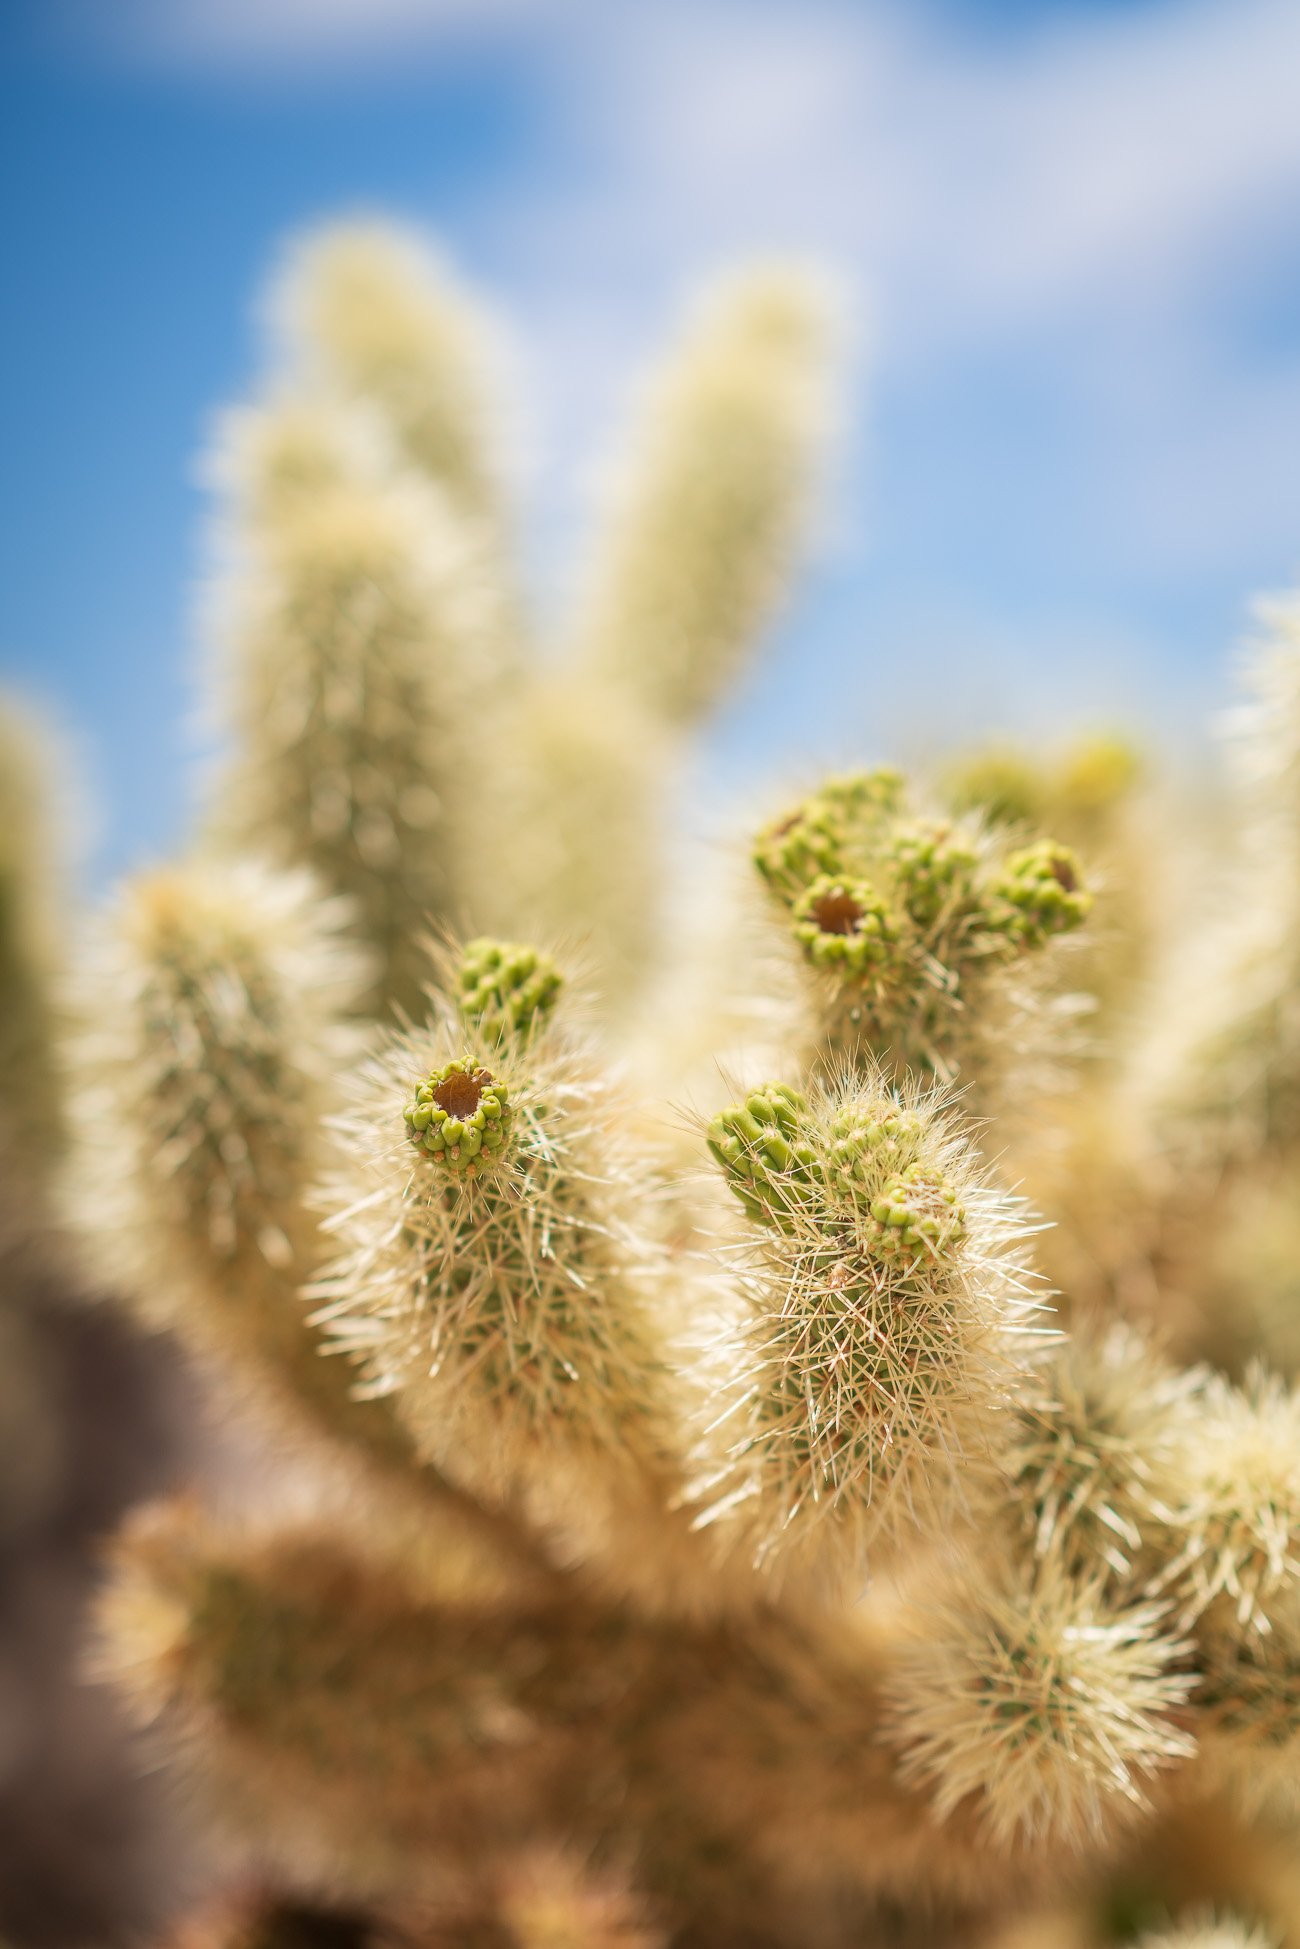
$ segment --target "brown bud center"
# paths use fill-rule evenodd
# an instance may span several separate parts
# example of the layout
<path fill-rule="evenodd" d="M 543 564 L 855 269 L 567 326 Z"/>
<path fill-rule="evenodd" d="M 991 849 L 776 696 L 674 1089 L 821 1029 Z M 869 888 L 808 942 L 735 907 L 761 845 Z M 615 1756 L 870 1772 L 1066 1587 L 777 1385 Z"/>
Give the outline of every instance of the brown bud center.
<path fill-rule="evenodd" d="M 1067 892 L 1076 891 L 1078 880 L 1071 864 L 1066 858 L 1058 856 L 1051 861 L 1051 871 L 1058 884 Z"/>
<path fill-rule="evenodd" d="M 812 917 L 821 933 L 847 935 L 853 932 L 863 913 L 862 907 L 852 895 L 842 890 L 837 890 L 826 894 L 813 903 Z"/>
<path fill-rule="evenodd" d="M 447 1116 L 464 1121 L 478 1109 L 483 1091 L 494 1079 L 486 1069 L 480 1068 L 473 1071 L 453 1071 L 433 1092 L 434 1100 Z"/>

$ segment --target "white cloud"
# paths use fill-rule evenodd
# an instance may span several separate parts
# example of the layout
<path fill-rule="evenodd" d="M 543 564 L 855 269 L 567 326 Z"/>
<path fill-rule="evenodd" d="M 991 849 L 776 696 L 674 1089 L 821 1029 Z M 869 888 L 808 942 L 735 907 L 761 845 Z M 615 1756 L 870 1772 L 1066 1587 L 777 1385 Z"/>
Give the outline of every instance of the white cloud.
<path fill-rule="evenodd" d="M 994 39 L 956 33 L 912 0 L 574 0 L 123 0 L 111 11 L 120 53 L 176 68 L 241 75 L 333 73 L 361 60 L 434 60 L 445 46 L 497 36 L 526 51 L 532 92 L 527 166 L 456 196 L 455 219 L 523 319 L 552 451 L 591 451 L 621 393 L 629 364 L 659 342 L 670 298 L 710 264 L 747 248 L 785 246 L 823 255 L 845 272 L 870 315 L 885 383 L 917 391 L 963 379 L 990 358 L 1037 360 L 1069 400 L 1057 463 L 1097 561 L 1117 577 L 1192 574 L 1212 564 L 1292 558 L 1300 496 L 1300 357 L 1262 366 L 1225 328 L 1223 294 L 1294 257 L 1300 189 L 1300 9 L 1295 0 L 1176 0 L 1060 16 L 1052 27 Z M 549 485 L 548 541 L 571 525 Z"/>
<path fill-rule="evenodd" d="M 1268 216 L 1300 189 L 1300 11 L 1291 0 L 1199 0 L 1087 17 L 1012 46 L 953 41 L 918 9 L 838 3 L 767 6 L 743 0 L 674 0 L 644 9 L 583 9 L 556 28 L 551 53 L 553 123 L 567 145 L 591 150 L 590 180 L 548 207 L 543 231 L 525 190 L 517 227 L 532 227 L 540 248 L 605 245 L 618 261 L 709 254 L 725 241 L 776 236 L 839 250 L 880 282 L 912 331 L 961 302 L 960 323 L 1020 316 L 1119 280 L 1153 289 Z"/>
<path fill-rule="evenodd" d="M 1176 0 L 1064 17 L 1052 30 L 990 42 L 945 30 L 937 14 L 907 0 L 529 0 L 120 0 L 111 8 L 64 0 L 118 57 L 201 71 L 287 74 L 434 58 L 448 44 L 518 36 L 531 57 L 539 134 L 528 178 L 510 184 L 497 232 L 540 266 L 562 256 L 632 274 L 631 286 L 751 240 L 779 239 L 835 252 L 878 289 L 904 343 L 1031 321 L 1044 308 L 1129 291 L 1147 301 L 1187 274 L 1202 274 L 1251 227 L 1292 216 L 1300 186 L 1300 9 L 1293 0 Z"/>
<path fill-rule="evenodd" d="M 1300 197 L 1300 10 L 1292 0 L 1197 0 L 1083 16 L 1010 44 L 953 38 L 919 10 L 807 0 L 795 7 L 735 0 L 666 0 L 650 9 L 581 10 L 549 46 L 550 118 L 570 163 L 560 176 L 543 169 L 474 212 L 475 231 L 515 281 L 565 448 L 591 439 L 631 357 L 659 340 L 665 296 L 724 255 L 779 244 L 823 253 L 847 272 L 872 315 L 886 382 L 922 386 L 992 355 L 1047 358 L 1072 393 L 1091 497 L 1086 515 L 1119 571 L 1175 572 L 1294 545 L 1300 492 L 1300 358 L 1262 371 L 1223 326 L 1223 298 L 1264 268 L 1295 261 L 1295 213 Z"/>
<path fill-rule="evenodd" d="M 116 0 L 108 19 L 94 0 L 71 0 L 64 11 L 74 32 L 125 62 L 157 69 L 282 79 L 423 55 L 453 41 L 528 19 L 540 11 L 540 0 Z"/>

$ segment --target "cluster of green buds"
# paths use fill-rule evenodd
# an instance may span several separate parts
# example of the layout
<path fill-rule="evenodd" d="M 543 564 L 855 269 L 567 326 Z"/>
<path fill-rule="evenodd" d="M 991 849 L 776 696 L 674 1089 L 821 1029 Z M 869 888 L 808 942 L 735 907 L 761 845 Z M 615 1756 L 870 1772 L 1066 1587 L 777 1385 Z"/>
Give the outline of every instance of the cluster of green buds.
<path fill-rule="evenodd" d="M 562 986 L 562 977 L 552 960 L 531 946 L 482 937 L 467 944 L 456 975 L 456 1000 L 463 1019 L 479 1028 L 487 1038 L 497 1043 L 526 1038 L 550 1016 Z"/>
<path fill-rule="evenodd" d="M 1126 738 L 1104 734 L 1084 738 L 1046 764 L 1011 746 L 996 746 L 969 754 L 947 771 L 945 796 L 956 812 L 980 811 L 991 824 L 1030 827 L 1061 822 L 1070 833 L 1094 832 L 1130 797 L 1143 776 L 1141 755 Z"/>
<path fill-rule="evenodd" d="M 993 890 L 996 904 L 991 923 L 1018 946 L 1037 947 L 1053 936 L 1069 932 L 1081 924 L 1091 909 L 1092 897 L 1083 885 L 1078 861 L 1072 850 L 1046 838 L 1009 856 Z"/>
<path fill-rule="evenodd" d="M 924 931 L 945 917 L 967 912 L 977 900 L 978 854 L 967 838 L 951 825 L 919 823 L 898 828 L 891 836 L 890 853 L 898 895 L 912 922 Z"/>
<path fill-rule="evenodd" d="M 468 1057 L 451 1061 L 419 1081 L 413 1100 L 403 1110 L 409 1140 L 428 1158 L 458 1178 L 472 1178 L 494 1162 L 506 1148 L 512 1117 L 507 1086 Z"/>
<path fill-rule="evenodd" d="M 842 874 L 854 839 L 901 805 L 903 778 L 896 771 L 883 769 L 831 778 L 810 798 L 759 832 L 753 855 L 755 866 L 770 890 L 787 903 L 793 902 L 818 876 Z"/>
<path fill-rule="evenodd" d="M 853 1104 L 837 1112 L 831 1121 L 824 1169 L 829 1188 L 851 1195 L 878 1186 L 882 1171 L 891 1176 L 903 1170 L 913 1161 L 924 1132 L 921 1117 L 900 1107 L 888 1111 L 874 1104 L 869 1109 Z"/>
<path fill-rule="evenodd" d="M 882 1260 L 912 1260 L 935 1259 L 966 1235 L 966 1210 L 940 1171 L 913 1163 L 888 1178 L 870 1207 L 875 1252 Z"/>
<path fill-rule="evenodd" d="M 794 935 L 814 965 L 866 980 L 878 979 L 895 960 L 899 933 L 898 920 L 868 881 L 822 875 L 816 878 L 793 904 Z"/>
<path fill-rule="evenodd" d="M 833 872 L 841 860 L 842 840 L 839 824 L 828 806 L 814 798 L 762 829 L 756 840 L 753 854 L 754 864 L 771 891 L 787 901 L 820 875 Z"/>
<path fill-rule="evenodd" d="M 978 812 L 991 826 L 1032 827 L 1043 819 L 1048 795 L 1045 781 L 1033 761 L 1012 747 L 991 747 L 966 756 L 948 770 L 943 782 L 945 799 L 956 813 Z"/>
<path fill-rule="evenodd" d="M 813 1147 L 800 1135 L 800 1122 L 808 1107 L 802 1093 L 772 1081 L 713 1117 L 707 1132 L 708 1147 L 723 1170 L 726 1182 L 752 1218 L 784 1228 L 788 1223 L 791 1196 L 815 1174 L 819 1164 Z"/>
<path fill-rule="evenodd" d="M 891 767 L 880 767 L 864 772 L 832 776 L 826 779 L 819 789 L 818 797 L 837 814 L 845 825 L 851 828 L 867 826 L 883 815 L 896 812 L 902 807 L 905 791 L 905 780 L 901 773 Z"/>

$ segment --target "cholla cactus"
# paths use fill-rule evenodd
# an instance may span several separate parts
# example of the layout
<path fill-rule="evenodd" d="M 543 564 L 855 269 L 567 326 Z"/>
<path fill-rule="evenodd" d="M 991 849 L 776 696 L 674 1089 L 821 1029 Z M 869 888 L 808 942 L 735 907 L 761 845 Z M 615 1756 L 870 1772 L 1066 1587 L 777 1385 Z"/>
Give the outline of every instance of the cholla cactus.
<path fill-rule="evenodd" d="M 893 1091 L 878 1077 L 805 1098 L 773 1083 L 713 1119 L 709 1144 L 751 1220 L 750 1258 L 741 1283 L 748 1317 L 736 1361 L 736 1398 L 714 1431 L 726 1459 L 696 1490 L 710 1502 L 704 1518 L 742 1514 L 763 1558 L 812 1542 L 851 1578 L 862 1575 L 865 1543 L 873 1533 L 930 1532 L 950 1521 L 966 1480 L 990 1460 L 998 1417 L 1023 1367 L 1036 1304 L 1022 1257 L 1025 1225 L 1013 1201 L 989 1185 L 969 1143 L 935 1099 Z"/>
<path fill-rule="evenodd" d="M 1268 1634 L 1276 1611 L 1290 1611 L 1300 1568 L 1300 1396 L 1274 1377 L 1255 1372 L 1246 1390 L 1233 1389 L 1220 1376 L 1208 1376 L 1181 1431 L 1183 1451 L 1178 1475 L 1184 1498 L 1180 1524 L 1189 1539 L 1178 1568 L 1185 1564 L 1189 1613 L 1200 1620 L 1202 1632 L 1227 1629 L 1230 1636 Z"/>
<path fill-rule="evenodd" d="M 7 1169 L 40 1194 L 62 1141 L 64 1116 L 55 1047 L 56 1031 L 53 983 L 63 962 L 58 910 L 66 892 L 56 829 L 56 778 L 61 768 L 46 730 L 31 711 L 12 700 L 0 699 L 0 1154 Z"/>
<path fill-rule="evenodd" d="M 724 282 L 702 304 L 686 339 L 648 397 L 636 464 L 623 481 L 612 531 L 599 555 L 578 629 L 582 657 L 602 676 L 630 686 L 652 716 L 688 721 L 712 709 L 733 677 L 756 630 L 767 622 L 786 583 L 807 510 L 808 482 L 828 411 L 825 380 L 829 311 L 825 294 L 796 268 L 773 265 Z"/>
<path fill-rule="evenodd" d="M 1172 971 L 1157 997 L 1162 1018 L 1138 1053 L 1138 1074 L 1155 1116 L 1183 1150 L 1254 1159 L 1269 1148 L 1300 1141 L 1300 767 L 1300 605 L 1293 600 L 1266 606 L 1261 613 L 1270 633 L 1251 652 L 1243 671 L 1248 697 L 1233 718 L 1240 830 L 1224 883 L 1214 885 L 1219 909 L 1175 945 L 1189 979 L 1174 992 Z"/>
<path fill-rule="evenodd" d="M 818 976 L 816 999 L 822 1057 L 833 1067 L 846 1061 L 886 1062 L 898 1077 L 913 1072 L 949 1082 L 957 1077 L 990 1090 L 1014 1058 L 1020 1057 L 1020 1083 L 1035 1030 L 1041 1045 L 1044 1023 L 1042 949 L 1081 926 L 1092 902 L 1071 849 L 1046 840 L 1004 851 L 993 834 L 968 821 L 914 817 L 898 774 L 886 771 L 829 780 L 820 791 L 763 829 L 754 846 L 754 863 L 806 962 Z"/>
<path fill-rule="evenodd" d="M 669 814 L 688 727 L 713 707 L 780 592 L 803 515 L 823 377 L 819 303 L 786 274 L 743 278 L 710 305 L 675 366 L 559 654 L 528 664 L 524 613 L 502 556 L 510 521 L 480 385 L 479 328 L 443 276 L 383 233 L 355 230 L 314 243 L 293 270 L 291 356 L 267 402 L 230 424 L 224 452 L 239 544 L 225 572 L 230 755 L 198 855 L 121 893 L 80 955 L 66 1210 L 99 1281 L 181 1336 L 230 1399 L 247 1395 L 279 1442 L 250 1494 L 143 1515 L 124 1535 L 104 1607 L 104 1661 L 173 1748 L 233 1862 L 233 1904 L 196 1923 L 195 1943 L 292 1940 L 298 1922 L 336 1942 L 796 1946 L 986 1938 L 1029 1900 L 1077 1903 L 1080 1941 L 1131 1848 L 1205 1803 L 1242 1837 L 1291 1819 L 1300 1775 L 1300 1421 L 1284 1377 L 1216 1370 L 1188 1265 L 1238 1262 L 1261 1197 L 1295 1195 L 1287 987 L 1295 902 L 1274 912 L 1267 1008 L 1246 984 L 1227 1041 L 1182 1037 L 1184 1095 L 1162 1089 L 1102 939 L 1078 958 L 1109 1000 L 1106 1057 L 1080 1063 L 1064 951 L 1092 931 L 1092 856 L 1115 860 L 1116 751 L 1079 754 L 1071 786 L 986 781 L 949 812 L 885 768 L 830 778 L 761 832 L 752 852 L 776 977 L 739 916 L 733 943 L 770 1055 L 728 1048 L 733 1101 L 716 1084 L 675 1145 L 655 1143 L 656 1103 L 683 1099 L 672 1051 L 706 1032 L 661 977 L 683 952 L 663 873 L 688 878 L 689 851 Z M 1253 897 L 1296 851 L 1295 645 L 1267 665 L 1241 844 Z M 1052 1295 L 1017 1158 L 1061 1198 L 1080 1282 Z M 1162 1855 L 1153 1912 L 1185 1913 L 1196 1893 Z M 572 982 L 566 934 L 606 995 Z M 1241 1868 L 1270 1926 L 1279 1899 Z"/>
<path fill-rule="evenodd" d="M 370 1003 L 417 1007 L 421 969 L 419 937 L 432 916 L 453 917 L 467 905 L 479 838 L 490 828 L 493 807 L 481 774 L 477 741 L 492 738 L 489 679 L 496 644 L 490 608 L 480 592 L 477 558 L 434 489 L 345 466 L 347 430 L 319 429 L 323 453 L 305 455 L 302 417 L 296 410 L 287 424 L 255 426 L 244 435 L 246 513 L 241 558 L 217 615 L 228 646 L 219 708 L 238 740 L 238 755 L 222 789 L 214 824 L 226 849 L 253 849 L 286 866 L 309 866 L 329 891 L 348 896 L 379 959 Z M 311 484 L 287 493 L 284 475 L 305 467 Z"/>
<path fill-rule="evenodd" d="M 335 1442 L 368 1450 L 386 1467 L 410 1459 L 406 1441 L 382 1409 L 354 1407 L 346 1374 L 321 1360 L 315 1336 L 304 1328 L 298 1292 L 320 1252 L 305 1196 L 319 1167 L 335 1078 L 358 1054 L 358 1036 L 345 1025 L 368 972 L 363 959 L 341 937 L 340 916 L 303 875 L 280 875 L 248 864 L 158 871 L 130 886 L 87 944 L 71 1003 L 80 1030 L 69 1046 L 70 1113 L 77 1136 L 67 1175 L 69 1208 L 89 1237 L 85 1268 L 94 1287 L 117 1290 L 149 1325 L 169 1327 L 277 1409 Z"/>
<path fill-rule="evenodd" d="M 440 486 L 472 520 L 499 523 L 503 517 L 501 463 L 491 425 L 490 378 L 483 349 L 491 328 L 472 300 L 418 238 L 381 222 L 332 226 L 304 240 L 293 253 L 282 282 L 277 307 L 291 347 L 316 380 L 379 408 L 412 463 Z"/>
<path fill-rule="evenodd" d="M 1177 1518 L 1165 1500 L 1185 1480 L 1186 1442 L 1198 1419 L 1187 1412 L 1200 1377 L 1168 1366 L 1141 1336 L 1121 1321 L 1098 1334 L 1082 1325 L 1060 1347 L 1048 1371 L 1019 1406 L 1017 1431 L 1007 1448 L 1011 1491 L 1041 1559 L 1057 1558 L 1072 1571 L 1110 1582 L 1132 1580 L 1143 1563 L 1151 1565 Z"/>
<path fill-rule="evenodd" d="M 563 1029 L 546 1022 L 556 981 L 527 950 L 479 940 L 452 981 L 458 1006 L 414 1034 L 401 1036 L 362 1073 L 343 1134 L 341 1163 L 322 1206 L 341 1253 L 315 1288 L 333 1340 L 362 1357 L 371 1386 L 393 1402 L 425 1454 L 450 1476 L 495 1502 L 561 1473 L 585 1478 L 672 1477 L 674 1436 L 655 1301 L 661 1256 L 654 1221 L 655 1169 L 627 1141 L 628 1114 Z M 502 988 L 515 988 L 503 1009 Z"/>
<path fill-rule="evenodd" d="M 924 1638 L 904 1660 L 895 1696 L 890 1735 L 903 1754 L 904 1775 L 931 1783 L 941 1813 L 973 1800 L 977 1819 L 995 1844 L 1094 1834 L 1145 1806 L 1152 1777 L 1194 1750 L 1176 1715 L 1189 1693 L 1189 1679 L 1176 1670 L 1180 1646 L 1162 1635 L 1158 1606 L 1112 1610 L 1097 1590 L 1053 1571 L 1028 1582 L 963 1591 L 959 1602 L 926 1621 Z"/>

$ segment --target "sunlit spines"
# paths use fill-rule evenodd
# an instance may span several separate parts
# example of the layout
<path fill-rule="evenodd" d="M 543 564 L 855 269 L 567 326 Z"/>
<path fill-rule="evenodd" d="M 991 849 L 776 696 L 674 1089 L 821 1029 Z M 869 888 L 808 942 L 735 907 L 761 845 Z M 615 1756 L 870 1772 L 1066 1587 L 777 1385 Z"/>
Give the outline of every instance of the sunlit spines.
<path fill-rule="evenodd" d="M 1202 1639 L 1268 1637 L 1277 1614 L 1294 1607 L 1300 1575 L 1300 1390 L 1256 1369 L 1240 1389 L 1218 1374 L 1205 1375 L 1191 1411 L 1182 1418 L 1175 1479 L 1182 1493 L 1175 1515 L 1184 1546 L 1162 1573 L 1161 1584 L 1172 1593 Z"/>
<path fill-rule="evenodd" d="M 760 832 L 753 859 L 793 939 L 818 978 L 819 1058 L 830 1069 L 845 1061 L 884 1062 L 900 1080 L 911 1071 L 946 1083 L 956 1078 L 983 1088 L 1012 1073 L 1028 1079 L 1036 1053 L 1064 1039 L 1045 994 L 1053 966 L 1044 949 L 1082 924 L 1091 904 L 1071 850 L 1047 839 L 1020 847 L 973 821 L 920 817 L 909 808 L 897 774 L 875 772 L 828 781 L 816 794 Z"/>
<path fill-rule="evenodd" d="M 506 1153 L 513 1124 L 508 1085 L 471 1057 L 454 1058 L 418 1080 L 413 1097 L 403 1110 L 408 1138 L 419 1154 L 454 1176 L 469 1178 L 490 1169 Z"/>
<path fill-rule="evenodd" d="M 1206 1773 L 1225 1788 L 1247 1816 L 1279 1812 L 1293 1820 L 1300 1807 L 1300 1589 L 1292 1587 L 1287 1605 L 1276 1609 L 1269 1633 L 1200 1631 L 1196 1704 Z"/>
<path fill-rule="evenodd" d="M 670 1929 L 712 1916 L 738 1939 L 807 1940 L 808 1903 L 824 1904 L 816 1860 L 843 1891 L 967 1891 L 1001 1885 L 1004 1863 L 959 1820 L 939 1829 L 927 1793 L 899 1783 L 895 1758 L 879 1737 L 888 1652 L 867 1634 L 768 1608 L 702 1618 L 649 1617 L 602 1600 L 575 1578 L 517 1602 L 480 1602 L 470 1593 L 418 1596 L 320 1527 L 243 1539 L 217 1533 L 188 1506 L 138 1520 L 118 1547 L 115 1575 L 102 1605 L 103 1667 L 114 1672 L 142 1716 L 177 1743 L 187 1775 L 225 1807 L 227 1825 L 256 1844 L 258 1857 L 341 1892 L 438 1890 L 462 1868 L 488 1879 L 528 1841 L 593 1851 L 596 1860 L 637 1860 L 638 1881 Z"/>
<path fill-rule="evenodd" d="M 1280 1938 L 1276 1932 L 1263 1923 L 1228 1913 L 1217 1914 L 1211 1911 L 1194 1914 L 1160 1928 L 1148 1931 L 1138 1938 L 1137 1949 L 1280 1949 Z"/>
<path fill-rule="evenodd" d="M 973 1480 L 988 1468 L 1002 1415 L 1016 1390 L 1035 1339 L 1037 1303 L 1022 1254 L 1027 1224 L 1016 1203 L 991 1187 L 941 1099 L 893 1089 L 878 1076 L 814 1093 L 811 1103 L 773 1083 L 713 1119 L 708 1143 L 750 1221 L 736 1274 L 744 1319 L 720 1418 L 702 1444 L 694 1494 L 702 1522 L 737 1526 L 763 1562 L 814 1561 L 833 1579 L 860 1577 L 872 1539 L 895 1540 L 910 1521 L 923 1536 L 948 1520 Z"/>
<path fill-rule="evenodd" d="M 1160 1140 L 1186 1158 L 1248 1167 L 1263 1154 L 1300 1140 L 1300 755 L 1300 601 L 1292 597 L 1263 610 L 1267 633 L 1246 658 L 1242 673 L 1246 697 L 1234 715 L 1237 834 L 1232 856 L 1208 889 L 1195 925 L 1172 942 L 1133 1063 L 1137 1096 Z"/>
<path fill-rule="evenodd" d="M 491 1040 L 505 1044 L 526 1041 L 543 1028 L 553 1013 L 564 981 L 553 959 L 530 945 L 481 937 L 469 941 L 456 967 L 454 977 L 454 1002 L 463 1018 Z"/>
<path fill-rule="evenodd" d="M 795 268 L 774 265 L 736 274 L 709 295 L 650 394 L 634 454 L 616 495 L 609 531 L 600 540 L 578 629 L 580 658 L 603 679 L 628 687 L 656 718 L 688 724 L 714 708 L 785 592 L 806 527 L 811 483 L 828 424 L 829 307 L 816 281 Z"/>
<path fill-rule="evenodd" d="M 148 1323 L 173 1329 L 186 1344 L 236 1374 L 264 1407 L 276 1403 L 289 1420 L 373 1453 L 386 1463 L 410 1459 L 409 1444 L 383 1408 L 352 1403 L 347 1372 L 321 1357 L 318 1336 L 307 1327 L 297 1287 L 313 1268 L 319 1241 L 303 1197 L 321 1161 L 338 1076 L 358 1051 L 356 1032 L 345 1026 L 369 970 L 344 935 L 345 913 L 318 898 L 309 878 L 245 865 L 203 864 L 150 874 L 128 884 L 94 930 L 77 970 L 73 998 L 79 1031 L 70 1051 L 71 1104 L 77 1140 L 65 1173 L 64 1203 L 93 1283 L 121 1294 Z"/>
<path fill-rule="evenodd" d="M 1229 723 L 1237 774 L 1252 814 L 1263 821 L 1288 826 L 1294 838 L 1300 828 L 1300 594 L 1294 592 L 1257 605 L 1260 633 L 1243 660 L 1242 679 L 1247 695 L 1235 710 Z"/>
<path fill-rule="evenodd" d="M 503 518 L 500 456 L 489 396 L 488 355 L 497 331 L 423 239 L 390 223 L 361 221 L 328 225 L 303 239 L 291 254 L 279 297 L 279 308 L 300 360 L 349 395 L 367 402 L 381 414 L 411 461 L 433 479 L 465 516 L 499 527 Z"/>
<path fill-rule="evenodd" d="M 229 409 L 219 417 L 203 466 L 204 480 L 213 491 L 228 500 L 244 533 L 265 534 L 350 483 L 379 485 L 394 472 L 394 453 L 381 425 L 371 417 L 317 391 L 284 388 L 254 402 Z"/>
<path fill-rule="evenodd" d="M 494 1500 L 536 1496 L 554 1503 L 558 1483 L 579 1480 L 594 1503 L 612 1484 L 658 1483 L 663 1494 L 675 1471 L 675 1407 L 663 1340 L 662 1301 L 654 1297 L 666 1274 L 654 1223 L 656 1169 L 627 1136 L 628 1113 L 563 1025 L 526 1024 L 503 1039 L 496 1014 L 471 1020 L 457 1007 L 482 948 L 475 943 L 453 984 L 452 999 L 421 1029 L 395 1037 L 359 1074 L 336 1163 L 321 1198 L 339 1253 L 315 1289 L 333 1340 L 361 1362 L 372 1389 L 389 1395 L 426 1455 L 462 1486 Z"/>
<path fill-rule="evenodd" d="M 1171 1367 L 1136 1330 L 1119 1322 L 1102 1329 L 1082 1323 L 1058 1347 L 1017 1408 L 1007 1434 L 1005 1464 L 1012 1501 L 1039 1557 L 1054 1559 L 1072 1572 L 1118 1588 L 1139 1587 L 1171 1547 L 1187 1409 L 1199 1377 Z"/>
<path fill-rule="evenodd" d="M 1095 1585 L 1074 1582 L 1057 1568 L 1036 1571 L 1027 1579 L 963 1584 L 944 1607 L 918 1618 L 916 1641 L 892 1684 L 890 1739 L 902 1755 L 903 1777 L 926 1784 L 941 1815 L 965 1804 L 993 1843 L 1070 1850 L 1108 1837 L 1147 1808 L 1150 1783 L 1161 1771 L 1195 1751 L 1182 1722 L 1192 1679 L 1177 1667 L 1181 1648 L 1166 1631 L 1158 1604 L 1114 1609 Z"/>
<path fill-rule="evenodd" d="M 503 788 L 513 793 L 510 840 L 493 866 L 493 908 L 482 924 L 513 933 L 524 929 L 582 943 L 599 975 L 602 990 L 616 1001 L 638 989 L 661 957 L 668 902 L 663 846 L 670 829 L 670 806 L 678 759 L 664 730 L 626 689 L 569 671 L 555 671 L 526 686 L 519 697 L 512 735 L 513 772 Z"/>
<path fill-rule="evenodd" d="M 493 690 L 497 644 L 492 599 L 473 548 L 434 493 L 402 479 L 350 468 L 302 493 L 269 492 L 264 477 L 276 450 L 268 432 L 260 444 L 245 429 L 242 474 L 233 448 L 229 457 L 239 519 L 211 608 L 217 651 L 213 671 L 217 710 L 235 745 L 216 797 L 211 824 L 223 845 L 313 869 L 327 891 L 346 895 L 378 960 L 371 1005 L 418 1006 L 424 963 L 420 941 L 432 917 L 458 916 L 473 906 L 477 869 L 496 800 L 483 775 L 483 747 L 492 750 L 495 719 L 485 705 Z"/>

